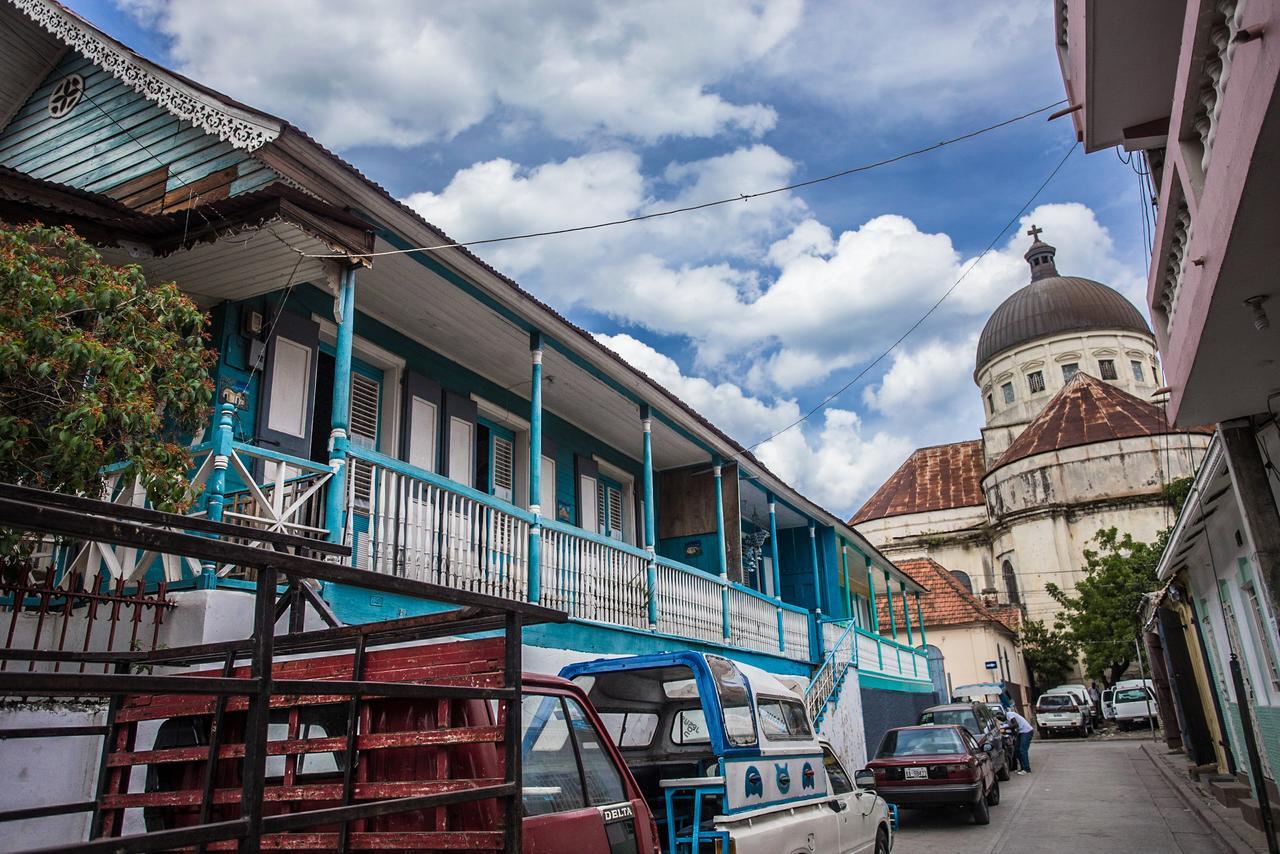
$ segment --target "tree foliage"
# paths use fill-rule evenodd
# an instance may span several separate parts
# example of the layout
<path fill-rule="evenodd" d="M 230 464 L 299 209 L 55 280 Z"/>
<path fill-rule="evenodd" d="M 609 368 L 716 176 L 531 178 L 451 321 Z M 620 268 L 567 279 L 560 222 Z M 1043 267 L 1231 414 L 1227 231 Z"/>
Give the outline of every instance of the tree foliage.
<path fill-rule="evenodd" d="M 1062 683 L 1076 662 L 1076 651 L 1073 643 L 1062 630 L 1061 624 L 1049 628 L 1043 621 L 1027 620 L 1023 625 L 1019 634 L 1019 643 L 1034 686 L 1037 690 Z"/>
<path fill-rule="evenodd" d="M 181 440 L 207 422 L 212 391 L 210 372 L 215 356 L 206 346 L 205 316 L 174 284 L 148 284 L 137 265 L 118 267 L 105 263 L 93 247 L 69 229 L 29 225 L 0 228 L 0 480 L 89 496 L 100 494 L 105 482 L 103 467 L 121 463 L 127 478 L 137 477 L 156 507 L 181 510 L 187 500 L 190 457 Z"/>
<path fill-rule="evenodd" d="M 1046 585 L 1047 592 L 1062 608 L 1061 619 L 1069 639 L 1083 654 L 1086 673 L 1111 685 L 1120 678 L 1132 662 L 1135 654 L 1135 642 L 1141 635 L 1139 611 L 1143 595 L 1159 587 L 1155 569 L 1168 537 L 1167 531 L 1161 533 L 1153 543 L 1137 541 L 1127 532 L 1123 536 L 1114 527 L 1098 531 L 1094 538 L 1099 550 L 1084 550 L 1086 578 L 1078 582 L 1073 596 L 1052 583 Z"/>

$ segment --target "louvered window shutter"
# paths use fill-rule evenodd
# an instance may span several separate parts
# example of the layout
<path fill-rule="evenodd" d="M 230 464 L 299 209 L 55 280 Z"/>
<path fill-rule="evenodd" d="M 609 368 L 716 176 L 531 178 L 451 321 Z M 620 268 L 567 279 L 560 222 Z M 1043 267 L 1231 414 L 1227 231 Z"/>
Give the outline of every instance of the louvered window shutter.
<path fill-rule="evenodd" d="M 513 500 L 514 494 L 514 446 L 512 442 L 504 437 L 497 436 L 493 437 L 492 467 L 493 495 L 509 502 Z"/>
<path fill-rule="evenodd" d="M 377 446 L 379 422 L 380 381 L 353 371 L 351 378 L 350 433 L 352 444 L 374 450 Z M 357 460 L 352 463 L 351 471 L 354 482 L 354 492 L 356 500 L 367 504 L 372 492 L 372 469 L 368 464 Z"/>
<path fill-rule="evenodd" d="M 617 540 L 623 540 L 623 523 L 622 519 L 623 509 L 622 491 L 609 486 L 606 491 L 608 500 L 608 519 L 609 535 Z"/>

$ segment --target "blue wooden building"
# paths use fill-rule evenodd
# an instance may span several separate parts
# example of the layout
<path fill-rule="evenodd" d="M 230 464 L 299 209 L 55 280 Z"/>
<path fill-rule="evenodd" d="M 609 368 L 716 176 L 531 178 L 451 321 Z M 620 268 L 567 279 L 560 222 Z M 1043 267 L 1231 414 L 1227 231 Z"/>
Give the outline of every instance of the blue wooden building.
<path fill-rule="evenodd" d="M 570 623 L 528 631 L 528 660 L 556 670 L 565 659 L 687 648 L 721 651 L 778 674 L 810 680 L 813 709 L 826 715 L 851 677 L 909 711 L 931 696 L 922 628 L 908 646 L 878 632 L 875 598 L 890 597 L 902 623 L 917 623 L 919 589 L 854 530 L 788 485 L 697 412 L 444 234 L 297 127 L 159 67 L 50 0 L 10 0 L 0 5 L 0 220 L 69 223 L 100 245 L 108 261 L 140 264 L 151 281 L 174 280 L 207 311 L 217 353 L 217 412 L 204 435 L 192 437 L 199 513 L 232 522 L 349 543 L 357 567 L 538 602 L 568 611 Z M 72 560 L 100 560 L 135 583 L 160 577 L 203 594 L 244 589 L 254 581 L 236 567 L 148 563 L 104 548 Z M 421 613 L 434 605 L 330 586 L 321 594 L 338 620 L 359 622 Z M 121 483 L 116 498 L 133 497 Z"/>

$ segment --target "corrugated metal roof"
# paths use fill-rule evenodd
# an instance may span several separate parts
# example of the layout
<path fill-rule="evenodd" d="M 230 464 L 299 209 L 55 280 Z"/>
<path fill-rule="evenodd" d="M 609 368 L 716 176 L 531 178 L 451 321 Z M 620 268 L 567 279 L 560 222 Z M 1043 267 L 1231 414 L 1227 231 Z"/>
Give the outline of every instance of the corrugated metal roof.
<path fill-rule="evenodd" d="M 993 357 L 1005 351 L 1041 337 L 1079 330 L 1127 330 L 1151 336 L 1150 330 L 1140 311 L 1117 291 L 1099 282 L 1085 278 L 1055 275 L 1037 279 L 1012 294 L 990 316 L 980 336 L 976 356 L 976 369 L 980 369 Z"/>
<path fill-rule="evenodd" d="M 1080 371 L 1062 388 L 993 465 L 990 471 L 1027 457 L 1071 447 L 1127 438 L 1189 432 L 1213 433 L 1211 428 L 1193 428 L 1187 431 L 1170 428 L 1162 408 Z"/>
<path fill-rule="evenodd" d="M 984 499 L 980 484 L 984 468 L 984 455 L 980 439 L 917 449 L 863 505 L 849 522 L 855 525 L 869 520 L 928 511 L 983 505 Z"/>

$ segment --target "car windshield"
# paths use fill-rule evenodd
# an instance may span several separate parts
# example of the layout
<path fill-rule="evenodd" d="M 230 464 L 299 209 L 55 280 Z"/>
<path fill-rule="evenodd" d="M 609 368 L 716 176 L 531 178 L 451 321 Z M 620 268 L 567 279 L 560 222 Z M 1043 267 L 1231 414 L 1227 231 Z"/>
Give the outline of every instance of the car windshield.
<path fill-rule="evenodd" d="M 1037 708 L 1044 709 L 1064 708 L 1075 704 L 1074 698 L 1069 695 L 1063 694 L 1055 695 L 1043 695 L 1038 699 Z"/>
<path fill-rule="evenodd" d="M 877 756 L 882 758 L 942 754 L 953 754 L 966 752 L 958 733 L 951 728 L 939 727 L 935 728 L 893 730 L 887 733 L 884 738 Z"/>
<path fill-rule="evenodd" d="M 919 723 L 926 725 L 957 725 L 962 726 L 972 734 L 977 733 L 979 729 L 975 714 L 969 709 L 960 709 L 925 711 L 920 716 Z"/>
<path fill-rule="evenodd" d="M 1128 689 L 1120 691 L 1116 694 L 1114 702 L 1120 703 L 1129 702 L 1145 702 L 1148 698 L 1145 689 Z"/>

